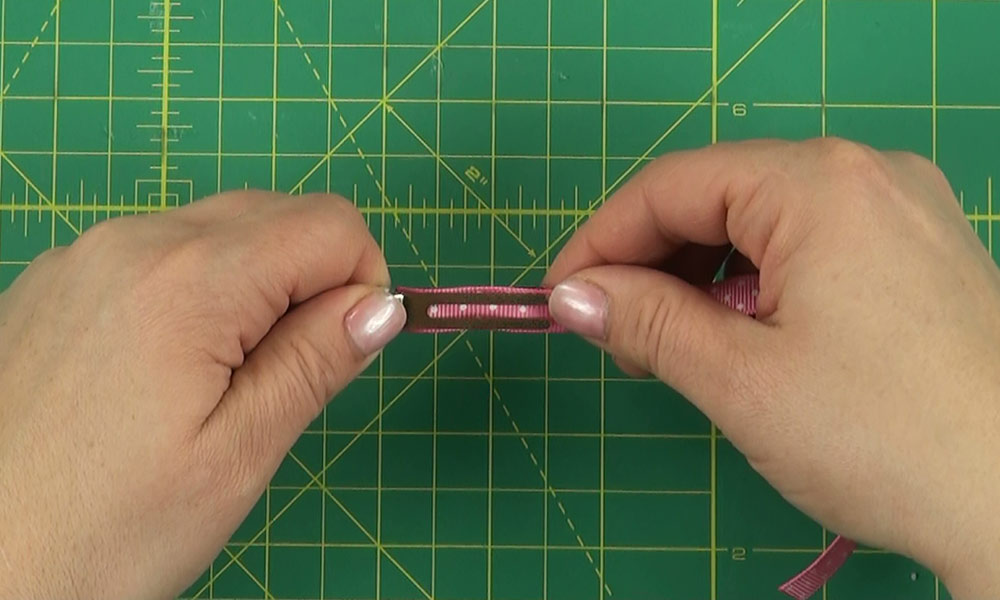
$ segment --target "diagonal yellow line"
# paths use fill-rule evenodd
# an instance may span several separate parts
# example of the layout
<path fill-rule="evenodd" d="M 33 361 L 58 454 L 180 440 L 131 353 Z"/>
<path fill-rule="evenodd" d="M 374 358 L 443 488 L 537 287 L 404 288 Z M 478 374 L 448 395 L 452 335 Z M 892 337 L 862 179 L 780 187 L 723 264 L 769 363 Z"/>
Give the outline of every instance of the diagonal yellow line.
<path fill-rule="evenodd" d="M 440 352 L 397 393 L 395 397 L 382 408 L 336 455 L 329 460 L 322 470 L 317 473 L 315 477 L 320 477 L 325 473 L 366 433 L 371 430 L 382 416 L 404 396 L 422 378 L 436 365 L 441 358 L 463 338 L 464 333 L 458 333 Z M 312 487 L 311 483 L 301 489 L 279 510 L 266 522 L 263 528 L 259 531 L 236 553 L 234 558 L 238 558 L 257 541 L 274 522 L 279 518 L 307 491 Z M 216 581 L 218 577 L 233 564 L 233 558 L 226 564 L 216 570 L 213 576 L 194 594 L 193 598 L 198 598 Z"/>
<path fill-rule="evenodd" d="M 68 225 L 72 231 L 78 235 L 82 233 L 80 228 L 70 221 L 67 215 L 63 212 L 55 209 L 55 205 L 26 174 L 20 167 L 13 162 L 3 150 L 0 150 L 0 158 L 9 165 L 42 200 L 53 208 L 52 212 Z"/>
<path fill-rule="evenodd" d="M 694 110 L 713 94 L 719 86 L 805 2 L 805 0 L 797 0 L 756 42 L 749 47 L 731 67 L 718 77 L 717 81 L 704 92 L 698 99 L 691 103 L 682 115 L 668 127 L 668 129 L 609 186 L 594 200 L 588 206 L 585 212 L 591 212 L 606 199 L 609 194 L 634 173 L 637 168 L 650 157 L 657 147 L 675 131 Z M 553 239 L 547 247 L 512 281 L 511 285 L 517 284 L 564 239 L 586 217 L 582 214 L 573 218 L 569 226 Z"/>
<path fill-rule="evenodd" d="M 301 192 L 305 183 L 348 141 L 354 138 L 357 131 L 378 112 L 379 112 L 384 104 L 380 100 L 374 107 L 335 144 L 326 153 L 313 167 L 309 169 L 303 177 L 291 188 L 290 193 L 296 193 Z"/>
<path fill-rule="evenodd" d="M 275 600 L 274 597 L 264 584 L 260 582 L 259 578 L 254 575 L 246 566 L 243 562 L 237 559 L 229 548 L 225 547 L 222 549 L 234 560 L 237 565 L 263 592 L 268 600 Z"/>
<path fill-rule="evenodd" d="M 465 190 L 477 200 L 481 207 L 489 211 L 493 209 L 465 181 L 414 129 L 406 120 L 402 118 L 392 106 L 387 106 L 388 110 L 399 122 L 437 161 L 443 167 L 463 186 Z M 537 256 L 537 252 L 522 240 L 513 230 L 506 221 L 493 212 L 492 216 L 496 222 L 500 224 L 503 229 L 508 232 L 517 243 L 532 257 Z"/>
<path fill-rule="evenodd" d="M 440 40 L 422 60 L 409 72 L 401 80 L 396 86 L 389 90 L 385 97 L 379 100 L 346 135 L 325 154 L 299 181 L 291 190 L 292 194 L 301 190 L 304 183 L 331 158 L 342 145 L 352 136 L 369 120 L 385 106 L 388 102 L 399 90 L 406 83 L 430 60 L 438 53 L 492 0 L 482 0 L 479 5 L 446 36 Z"/>
<path fill-rule="evenodd" d="M 310 484 L 318 487 L 326 494 L 372 543 L 380 553 L 396 566 L 399 570 L 422 594 L 428 600 L 434 600 L 431 595 L 401 563 L 372 535 L 356 517 L 318 478 L 293 452 L 288 454 L 312 480 Z"/>

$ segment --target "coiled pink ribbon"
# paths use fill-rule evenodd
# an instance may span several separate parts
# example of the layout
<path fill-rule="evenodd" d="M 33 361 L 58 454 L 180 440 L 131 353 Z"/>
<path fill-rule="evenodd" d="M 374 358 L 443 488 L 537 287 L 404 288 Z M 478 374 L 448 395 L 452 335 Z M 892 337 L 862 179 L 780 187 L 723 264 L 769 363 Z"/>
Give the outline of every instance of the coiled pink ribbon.
<path fill-rule="evenodd" d="M 551 318 L 548 308 L 549 289 L 528 287 L 462 286 L 446 288 L 398 288 L 397 292 L 407 309 L 408 317 L 407 330 L 419 333 L 441 333 L 464 330 L 490 330 L 517 333 L 560 333 L 566 330 Z M 806 600 L 814 594 L 834 575 L 856 548 L 855 542 L 838 535 L 829 546 L 809 565 L 800 573 L 779 587 L 780 591 L 797 600 Z M 755 274 L 728 279 L 705 287 L 705 291 L 721 303 L 739 312 L 752 317 L 756 317 L 759 282 Z"/>

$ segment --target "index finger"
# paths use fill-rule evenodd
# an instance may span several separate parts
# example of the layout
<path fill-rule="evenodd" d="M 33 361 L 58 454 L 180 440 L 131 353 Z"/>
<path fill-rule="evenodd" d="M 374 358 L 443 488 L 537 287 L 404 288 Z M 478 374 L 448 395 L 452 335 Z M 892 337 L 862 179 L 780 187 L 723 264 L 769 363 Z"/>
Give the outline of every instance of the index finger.
<path fill-rule="evenodd" d="M 583 269 L 608 264 L 651 265 L 662 263 L 688 244 L 722 246 L 731 243 L 758 265 L 776 218 L 775 202 L 764 207 L 759 192 L 763 182 L 781 168 L 789 159 L 792 143 L 778 140 L 753 141 L 719 144 L 699 149 L 668 154 L 652 162 L 630 180 L 580 228 L 558 255 L 546 277 L 546 284 L 553 285 Z"/>
<path fill-rule="evenodd" d="M 294 305 L 328 290 L 350 283 L 387 287 L 390 283 L 388 270 L 381 250 L 368 228 L 364 218 L 354 205 L 339 196 L 324 194 L 310 194 L 299 196 L 280 195 L 255 202 L 251 210 L 242 211 L 236 218 L 220 222 L 208 228 L 224 244 L 223 253 L 246 269 L 244 273 L 272 283 Z"/>

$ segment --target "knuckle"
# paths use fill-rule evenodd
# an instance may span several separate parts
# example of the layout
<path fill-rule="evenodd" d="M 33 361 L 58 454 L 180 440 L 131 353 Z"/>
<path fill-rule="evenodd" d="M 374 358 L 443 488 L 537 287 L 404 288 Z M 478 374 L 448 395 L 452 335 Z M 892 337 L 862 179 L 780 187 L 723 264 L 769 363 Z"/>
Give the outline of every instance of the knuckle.
<path fill-rule="evenodd" d="M 322 203 L 330 206 L 338 210 L 342 210 L 346 213 L 351 212 L 358 212 L 354 204 L 342 196 L 337 194 L 315 193 L 311 193 L 302 196 L 303 203 L 308 206 L 313 204 Z"/>
<path fill-rule="evenodd" d="M 251 211 L 263 205 L 274 197 L 274 193 L 255 189 L 246 189 L 248 190 L 227 191 L 210 198 L 203 200 L 203 202 L 218 202 L 225 205 L 237 215 L 241 215 Z"/>
<path fill-rule="evenodd" d="M 136 273 L 140 273 L 149 267 L 151 254 L 148 250 L 154 238 L 150 223 L 145 216 L 126 216 L 101 221 L 90 227 L 67 248 L 67 256 L 77 265 L 86 270 L 99 269 L 106 271 L 112 265 L 122 281 L 131 281 L 137 278 Z"/>
<path fill-rule="evenodd" d="M 834 136 L 815 138 L 806 143 L 811 144 L 822 158 L 832 163 L 847 164 L 863 160 L 868 156 L 867 147 L 857 142 L 847 139 Z"/>
<path fill-rule="evenodd" d="M 132 294 L 137 297 L 141 305 L 151 302 L 162 301 L 169 297 L 176 300 L 183 291 L 191 288 L 188 284 L 196 282 L 201 283 L 198 293 L 207 296 L 211 289 L 210 280 L 208 276 L 209 260 L 218 249 L 215 244 L 204 238 L 197 238 L 176 243 L 158 251 L 154 251 L 147 259 L 134 265 L 135 273 L 132 284 Z"/>
<path fill-rule="evenodd" d="M 856 173 L 866 175 L 877 175 L 887 171 L 884 158 L 881 154 L 869 146 L 849 140 L 833 137 L 819 139 L 815 141 L 820 158 L 828 169 L 841 173 Z"/>
<path fill-rule="evenodd" d="M 328 197 L 328 201 L 332 203 L 341 214 L 344 219 L 352 225 L 358 228 L 367 230 L 367 224 L 362 213 L 358 207 L 347 199 L 337 195 L 332 195 Z"/>
<path fill-rule="evenodd" d="M 910 152 L 904 152 L 901 157 L 910 165 L 911 169 L 939 191 L 949 195 L 953 194 L 951 185 L 946 176 L 939 166 L 922 155 Z"/>
<path fill-rule="evenodd" d="M 108 250 L 118 247 L 125 240 L 127 233 L 127 218 L 119 218 L 100 221 L 89 228 L 69 247 L 76 251 L 88 253 L 97 250 Z"/>
<path fill-rule="evenodd" d="M 28 269 L 39 270 L 44 269 L 54 265 L 65 252 L 65 248 L 61 247 L 56 247 L 47 249 L 35 256 L 29 265 Z"/>
<path fill-rule="evenodd" d="M 219 244 L 207 238 L 195 238 L 174 244 L 164 251 L 157 261 L 156 267 L 152 272 L 159 276 L 165 276 L 172 280 L 180 278 L 185 279 L 204 272 L 211 257 L 217 254 L 220 249 Z"/>
<path fill-rule="evenodd" d="M 302 223 L 301 234 L 322 238 L 329 236 L 331 223 L 335 223 L 338 230 L 349 235 L 353 240 L 366 244 L 374 244 L 374 240 L 362 212 L 353 203 L 341 196 L 333 194 L 311 194 L 302 197 L 300 203 L 296 205 L 294 210 L 295 218 Z M 317 213 L 317 207 L 322 209 Z"/>
<path fill-rule="evenodd" d="M 904 164 L 920 172 L 929 172 L 936 169 L 936 166 L 929 160 L 917 153 L 910 151 L 896 151 L 891 155 Z"/>

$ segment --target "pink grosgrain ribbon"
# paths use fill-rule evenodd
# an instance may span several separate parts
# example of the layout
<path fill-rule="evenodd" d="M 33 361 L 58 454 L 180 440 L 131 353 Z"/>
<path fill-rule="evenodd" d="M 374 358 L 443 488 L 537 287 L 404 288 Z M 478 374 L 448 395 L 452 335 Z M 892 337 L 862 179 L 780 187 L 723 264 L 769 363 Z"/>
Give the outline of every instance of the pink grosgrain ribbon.
<path fill-rule="evenodd" d="M 550 290 L 542 288 L 486 286 L 463 286 L 443 288 L 417 288 L 401 287 L 396 289 L 407 310 L 407 330 L 418 333 L 441 333 L 464 330 L 489 330 L 519 333 L 561 333 L 567 331 L 550 317 L 548 306 Z"/>
<path fill-rule="evenodd" d="M 443 333 L 465 330 L 487 330 L 517 333 L 561 333 L 567 331 L 550 317 L 548 307 L 549 289 L 531 287 L 462 286 L 445 288 L 427 288 L 399 287 L 397 292 L 408 312 L 407 331 L 419 333 Z M 809 565 L 800 573 L 779 587 L 780 591 L 797 600 L 806 600 L 814 594 L 834 575 L 856 548 L 855 542 L 838 535 L 829 546 Z M 757 274 L 730 278 L 702 288 L 725 306 L 751 317 L 756 317 L 759 282 Z"/>
<path fill-rule="evenodd" d="M 836 572 L 846 561 L 856 548 L 856 542 L 838 535 L 829 546 L 810 565 L 797 575 L 779 587 L 780 591 L 797 600 L 806 600 L 818 591 Z"/>

